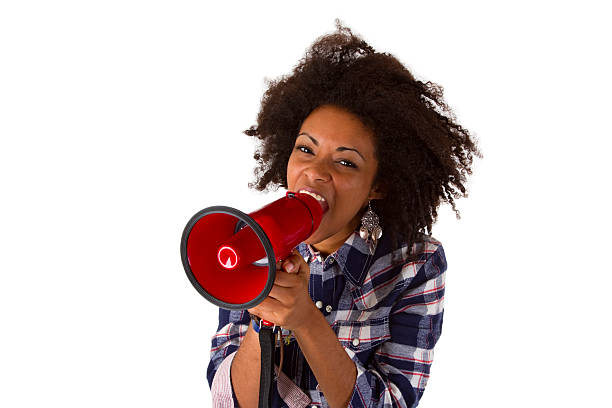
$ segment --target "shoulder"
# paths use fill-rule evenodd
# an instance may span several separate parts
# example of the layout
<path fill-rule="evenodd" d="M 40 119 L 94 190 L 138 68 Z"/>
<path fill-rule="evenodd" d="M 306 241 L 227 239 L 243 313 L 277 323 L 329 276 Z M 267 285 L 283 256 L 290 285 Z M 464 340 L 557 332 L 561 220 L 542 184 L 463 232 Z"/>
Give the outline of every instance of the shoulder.
<path fill-rule="evenodd" d="M 429 235 L 421 234 L 418 240 L 412 244 L 408 252 L 408 245 L 404 245 L 402 253 L 404 255 L 401 260 L 395 263 L 398 274 L 397 283 L 404 287 L 419 285 L 425 281 L 435 279 L 445 273 L 447 266 L 446 258 L 442 243 L 437 239 Z"/>
<path fill-rule="evenodd" d="M 356 286 L 361 286 L 376 278 L 377 281 L 394 278 L 403 268 L 410 267 L 415 268 L 426 263 L 434 258 L 439 263 L 446 263 L 444 250 L 440 241 L 432 236 L 420 233 L 412 243 L 402 242 L 393 246 L 390 238 L 384 235 L 377 245 L 374 254 L 370 254 L 368 247 L 364 240 L 360 238 L 359 234 L 355 233 L 337 253 L 337 257 L 349 281 Z"/>
<path fill-rule="evenodd" d="M 441 242 L 434 237 L 422 234 L 412 245 L 404 244 L 393 250 L 388 240 L 381 240 L 374 255 L 370 258 L 370 262 L 364 267 L 364 273 L 353 291 L 358 309 L 369 309 L 375 307 L 380 302 L 394 293 L 397 294 L 411 287 L 419 285 L 428 280 L 435 279 L 446 271 L 446 261 Z"/>
<path fill-rule="evenodd" d="M 420 258 L 424 257 L 427 258 L 433 254 L 440 249 L 442 249 L 442 244 L 439 240 L 432 236 L 424 234 L 420 234 L 415 242 L 411 244 L 410 251 L 408 251 L 408 244 L 404 243 L 402 247 L 406 255 L 403 259 L 404 262 L 410 262 L 416 258 Z"/>
<path fill-rule="evenodd" d="M 425 265 L 424 271 L 430 279 L 432 274 L 438 274 L 443 273 L 446 269 L 446 257 L 442 243 L 434 237 L 422 234 L 419 241 L 415 242 L 412 246 L 411 255 L 408 255 L 403 261 L 404 266 L 414 263 L 418 265 Z"/>
<path fill-rule="evenodd" d="M 392 249 L 390 241 L 385 241 L 381 242 L 381 247 L 377 250 L 370 269 L 401 268 L 408 266 L 422 265 L 435 257 L 445 259 L 443 244 L 433 236 L 420 233 L 414 243 L 409 244 L 405 242 L 401 243 L 396 249 Z"/>

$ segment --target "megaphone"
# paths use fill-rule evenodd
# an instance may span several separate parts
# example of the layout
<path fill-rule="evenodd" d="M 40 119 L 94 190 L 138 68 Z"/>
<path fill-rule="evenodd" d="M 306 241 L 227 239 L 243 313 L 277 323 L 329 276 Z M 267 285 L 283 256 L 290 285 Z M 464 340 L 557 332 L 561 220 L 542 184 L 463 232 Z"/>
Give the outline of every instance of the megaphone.
<path fill-rule="evenodd" d="M 293 249 L 316 231 L 326 210 L 326 205 L 307 193 L 287 192 L 285 196 L 248 215 L 232 207 L 220 206 L 209 207 L 196 213 L 188 222 L 182 234 L 180 250 L 183 266 L 191 283 L 199 293 L 212 303 L 224 309 L 242 310 L 254 307 L 267 297 L 274 283 L 276 272 L 276 263 L 288 257 Z"/>

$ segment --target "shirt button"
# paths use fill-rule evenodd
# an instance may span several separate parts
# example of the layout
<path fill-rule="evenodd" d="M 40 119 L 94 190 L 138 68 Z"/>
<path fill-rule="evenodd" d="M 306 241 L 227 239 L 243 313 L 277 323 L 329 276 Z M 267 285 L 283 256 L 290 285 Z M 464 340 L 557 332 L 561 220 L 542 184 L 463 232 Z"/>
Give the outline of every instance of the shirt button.
<path fill-rule="evenodd" d="M 319 309 L 321 309 L 323 305 L 322 301 L 318 300 L 320 301 L 316 301 L 315 303 L 315 306 Z"/>
<path fill-rule="evenodd" d="M 327 313 L 329 313 L 333 310 L 331 305 L 327 305 L 325 309 Z"/>
<path fill-rule="evenodd" d="M 354 338 L 352 342 L 353 346 L 355 346 L 355 347 L 359 345 L 360 342 L 358 338 Z"/>
<path fill-rule="evenodd" d="M 334 262 L 334 258 L 330 258 L 329 261 L 330 265 L 331 264 Z"/>

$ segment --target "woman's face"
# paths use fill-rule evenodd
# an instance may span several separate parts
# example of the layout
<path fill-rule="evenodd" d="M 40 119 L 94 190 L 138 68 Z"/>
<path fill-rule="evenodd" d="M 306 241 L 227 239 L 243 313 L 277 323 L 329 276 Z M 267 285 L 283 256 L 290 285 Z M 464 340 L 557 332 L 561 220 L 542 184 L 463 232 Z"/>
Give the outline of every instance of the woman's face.
<path fill-rule="evenodd" d="M 287 175 L 288 190 L 296 192 L 305 189 L 315 193 L 324 198 L 329 207 L 315 233 L 304 242 L 315 246 L 318 250 L 330 252 L 338 248 L 355 229 L 360 221 L 361 211 L 367 204 L 369 199 L 382 198 L 381 194 L 372 187 L 378 164 L 375 154 L 374 137 L 373 132 L 369 129 L 354 115 L 333 105 L 323 105 L 314 110 L 304 121 L 297 137 L 296 142 L 288 162 Z"/>

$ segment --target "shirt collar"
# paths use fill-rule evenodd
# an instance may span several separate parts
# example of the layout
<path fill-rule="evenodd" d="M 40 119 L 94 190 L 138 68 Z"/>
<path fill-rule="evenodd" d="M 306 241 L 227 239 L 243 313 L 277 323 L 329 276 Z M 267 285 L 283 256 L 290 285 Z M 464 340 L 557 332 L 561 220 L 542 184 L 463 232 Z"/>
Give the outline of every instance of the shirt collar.
<path fill-rule="evenodd" d="M 374 255 L 371 255 L 366 241 L 362 239 L 357 231 L 348 237 L 341 247 L 327 257 L 333 257 L 341 271 L 352 284 L 356 286 L 361 286 L 365 278 L 370 267 L 375 260 L 384 255 L 389 253 L 390 251 L 386 237 L 384 235 L 378 242 Z M 320 253 L 310 245 L 303 242 L 298 245 L 298 250 L 307 262 L 317 256 L 321 262 Z"/>

